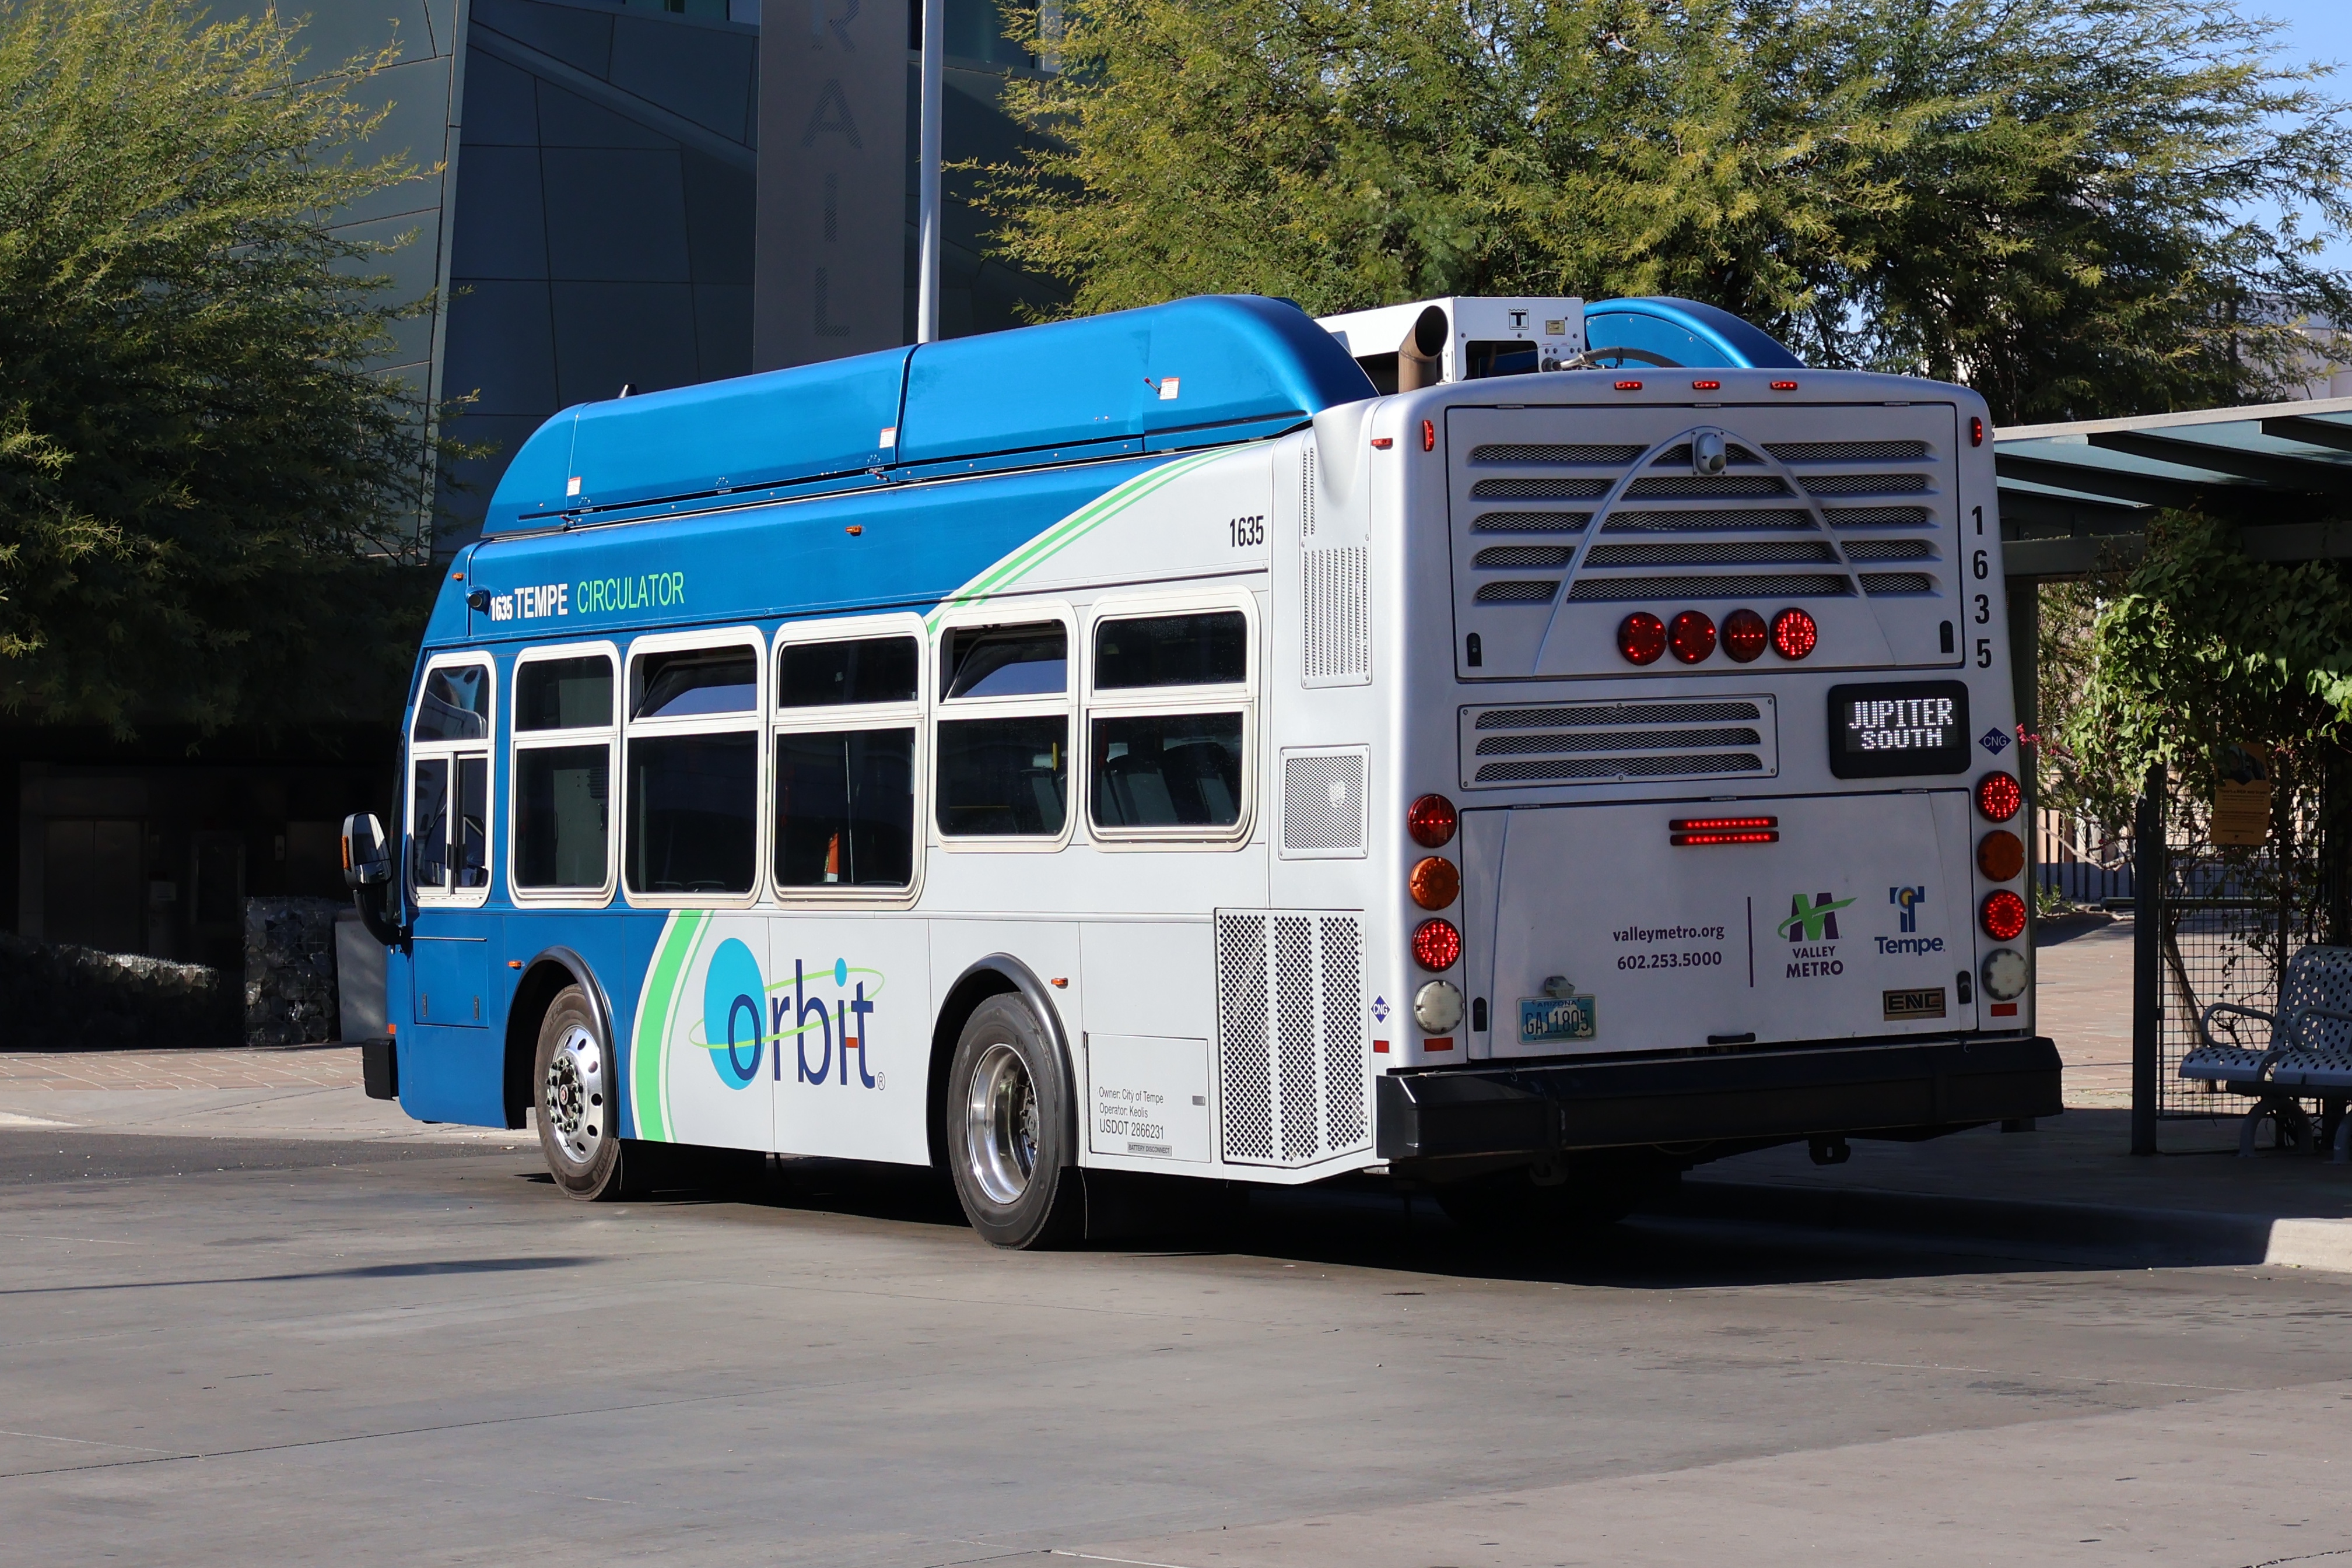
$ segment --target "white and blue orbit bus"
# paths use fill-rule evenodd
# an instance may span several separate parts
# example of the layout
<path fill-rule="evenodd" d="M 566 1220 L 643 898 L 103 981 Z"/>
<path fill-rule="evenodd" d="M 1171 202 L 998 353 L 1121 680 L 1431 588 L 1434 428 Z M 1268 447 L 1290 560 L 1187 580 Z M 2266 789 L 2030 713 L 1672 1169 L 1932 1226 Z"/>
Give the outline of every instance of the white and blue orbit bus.
<path fill-rule="evenodd" d="M 1984 403 L 1958 386 L 1811 368 L 1736 318 L 1683 301 L 1447 300 L 1315 322 L 1287 302 L 1227 296 L 927 345 L 566 410 L 521 447 L 432 611 L 407 714 L 397 823 L 347 823 L 345 864 L 388 964 L 392 1039 L 364 1047 L 370 1090 L 426 1121 L 535 1128 L 562 1189 L 592 1199 L 641 1187 L 666 1144 L 945 1167 L 979 1233 L 1006 1247 L 1070 1237 L 1120 1173 L 1286 1185 L 1365 1171 L 1421 1185 L 1469 1221 L 1606 1220 L 1690 1164 L 1788 1141 L 1843 1159 L 1852 1137 L 1913 1139 L 2059 1110 L 2059 1060 L 2035 1033 L 1994 473 Z"/>

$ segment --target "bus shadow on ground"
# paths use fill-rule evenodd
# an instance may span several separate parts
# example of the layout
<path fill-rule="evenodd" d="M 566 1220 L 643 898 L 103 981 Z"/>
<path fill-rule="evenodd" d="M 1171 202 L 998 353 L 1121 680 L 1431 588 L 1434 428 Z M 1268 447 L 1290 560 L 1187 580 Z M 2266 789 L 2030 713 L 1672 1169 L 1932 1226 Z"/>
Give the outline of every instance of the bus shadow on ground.
<path fill-rule="evenodd" d="M 1132 1178 L 1106 1185 L 1089 1172 L 1088 1235 L 1072 1249 L 1105 1255 L 1230 1257 L 1422 1274 L 1466 1280 L 1659 1290 L 2139 1268 L 2138 1263 L 1940 1245 L 1936 1238 L 1818 1229 L 1766 1217 L 1723 1218 L 1674 1214 L 1671 1202 L 1621 1223 L 1577 1232 L 1500 1239 L 1472 1234 L 1450 1220 L 1427 1191 L 1402 1190 L 1363 1177 L 1292 1188 L 1255 1187 L 1175 1178 Z M 828 1159 L 755 1157 L 752 1162 L 686 1172 L 653 1191 L 646 1202 L 827 1215 L 942 1229 L 969 1230 L 948 1178 L 927 1168 Z"/>

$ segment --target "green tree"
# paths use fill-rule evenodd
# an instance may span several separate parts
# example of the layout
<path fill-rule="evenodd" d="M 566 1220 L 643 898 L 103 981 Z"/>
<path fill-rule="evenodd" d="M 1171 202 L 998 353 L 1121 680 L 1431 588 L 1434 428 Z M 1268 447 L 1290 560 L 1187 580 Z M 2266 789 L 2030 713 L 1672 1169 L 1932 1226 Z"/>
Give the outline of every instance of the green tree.
<path fill-rule="evenodd" d="M 294 29 L 274 15 L 208 26 L 171 0 L 10 0 L 0 7 L 0 709 L 39 723 L 226 725 L 331 720 L 394 711 L 433 578 L 418 523 L 425 497 L 428 411 L 415 392 L 371 371 L 394 321 L 424 305 L 390 306 L 371 267 L 385 248 L 329 231 L 338 208 L 420 172 L 402 157 L 363 157 L 355 150 L 382 117 L 353 98 L 379 58 L 303 78 Z"/>
<path fill-rule="evenodd" d="M 2326 73 L 2276 65 L 2270 24 L 2241 18 L 2225 0 L 1064 0 L 1030 16 L 1030 47 L 1059 62 L 1058 74 L 1013 84 L 1010 107 L 1050 143 L 1030 162 L 985 172 L 1002 254 L 1070 287 L 1075 314 L 1219 289 L 1290 296 L 1317 313 L 1446 293 L 1683 295 L 1718 304 L 1780 336 L 1813 363 L 1902 371 L 1971 383 L 2006 423 L 2211 404 L 2265 392 L 2293 377 L 2302 317 L 2347 315 L 2352 277 L 2320 265 L 2320 243 L 2352 220 L 2352 119 L 2314 85 Z"/>

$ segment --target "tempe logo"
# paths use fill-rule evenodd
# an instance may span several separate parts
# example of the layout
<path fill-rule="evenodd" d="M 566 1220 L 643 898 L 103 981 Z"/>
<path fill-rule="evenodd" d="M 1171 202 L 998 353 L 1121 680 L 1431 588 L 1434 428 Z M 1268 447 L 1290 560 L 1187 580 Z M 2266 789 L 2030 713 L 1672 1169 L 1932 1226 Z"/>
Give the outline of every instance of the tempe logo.
<path fill-rule="evenodd" d="M 792 981 L 769 987 L 750 947 L 731 937 L 719 945 L 706 968 L 703 1011 L 689 1041 L 705 1050 L 721 1082 L 734 1090 L 749 1089 L 766 1062 L 772 1081 L 781 1082 L 787 1050 L 795 1059 L 795 1082 L 850 1084 L 852 1051 L 856 1053 L 856 1080 L 863 1088 L 883 1089 L 886 1075 L 872 1069 L 869 1020 L 883 986 L 878 969 L 852 967 L 845 958 L 811 972 L 803 960 L 794 959 Z M 835 994 L 829 998 L 818 993 L 828 980 Z"/>
<path fill-rule="evenodd" d="M 1792 894 L 1790 915 L 1777 925 L 1777 934 L 1791 944 L 1791 956 L 1787 967 L 1788 978 L 1827 978 L 1843 974 L 1843 961 L 1836 956 L 1836 945 L 1840 936 L 1836 913 L 1853 904 L 1854 898 L 1834 899 L 1830 892 L 1821 892 L 1809 898 L 1804 894 Z"/>

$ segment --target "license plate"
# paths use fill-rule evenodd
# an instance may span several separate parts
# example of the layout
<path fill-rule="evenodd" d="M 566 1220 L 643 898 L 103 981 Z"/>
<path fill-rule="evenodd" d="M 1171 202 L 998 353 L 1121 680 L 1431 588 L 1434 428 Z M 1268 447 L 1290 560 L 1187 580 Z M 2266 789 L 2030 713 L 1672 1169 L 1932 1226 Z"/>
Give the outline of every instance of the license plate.
<path fill-rule="evenodd" d="M 1522 998 L 1519 1002 L 1519 1039 L 1522 1042 L 1589 1041 L 1597 1038 L 1595 998 L 1588 995 L 1563 998 Z"/>

